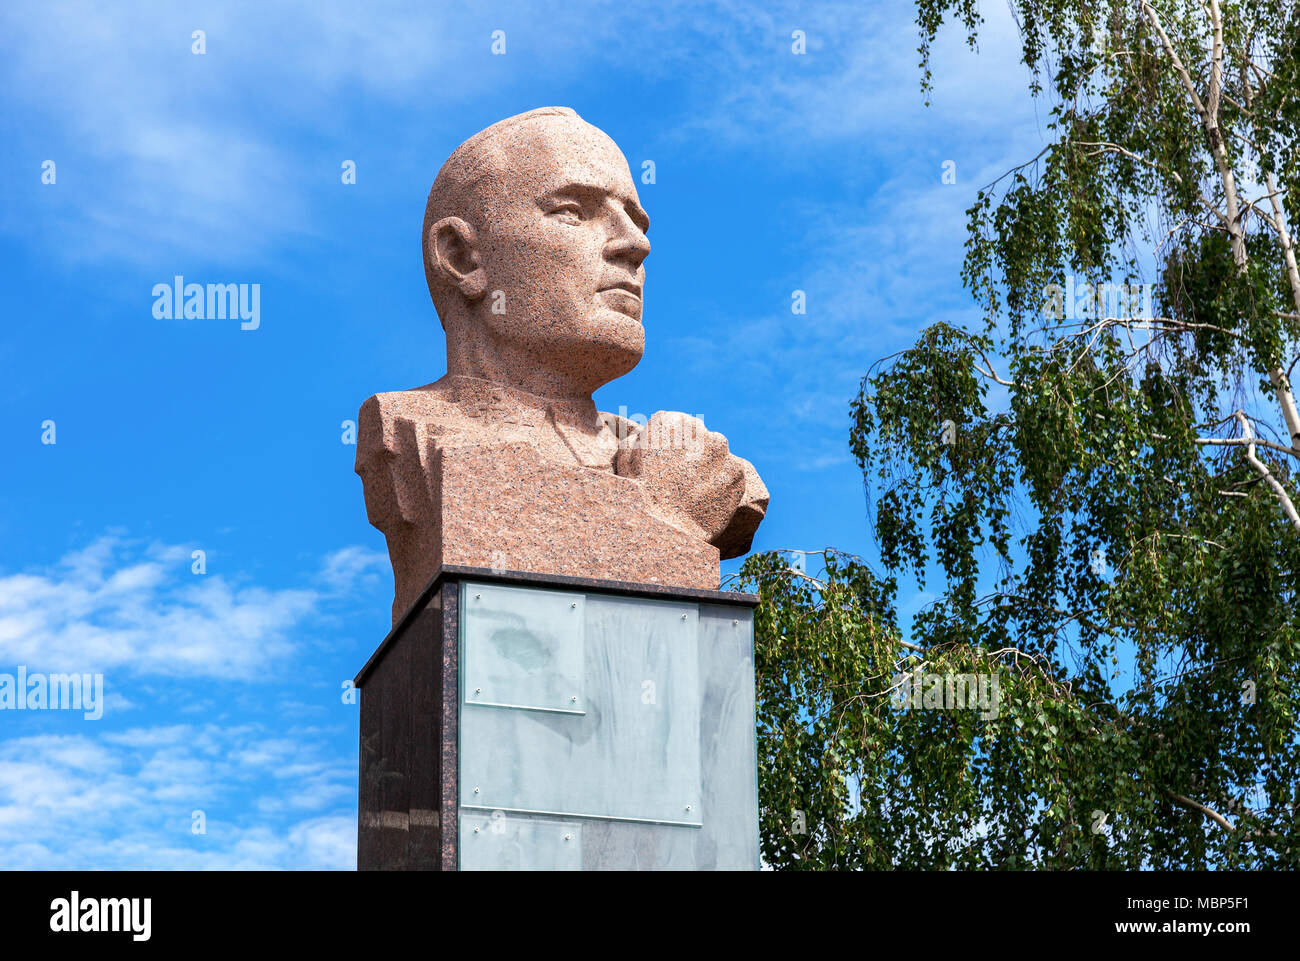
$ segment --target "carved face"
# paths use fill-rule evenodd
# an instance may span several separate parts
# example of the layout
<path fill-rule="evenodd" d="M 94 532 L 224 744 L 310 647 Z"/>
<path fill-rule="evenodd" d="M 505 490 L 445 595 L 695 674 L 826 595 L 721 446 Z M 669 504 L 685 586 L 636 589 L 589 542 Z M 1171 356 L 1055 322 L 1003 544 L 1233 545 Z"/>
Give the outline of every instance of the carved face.
<path fill-rule="evenodd" d="M 488 189 L 485 216 L 479 227 L 478 246 L 488 291 L 477 309 L 490 336 L 529 347 L 539 363 L 552 365 L 592 390 L 634 368 L 645 348 L 642 320 L 643 261 L 651 248 L 644 232 L 648 227 L 627 162 L 614 142 L 599 130 L 576 118 L 540 117 L 517 125 L 503 134 L 499 146 L 509 168 Z"/>

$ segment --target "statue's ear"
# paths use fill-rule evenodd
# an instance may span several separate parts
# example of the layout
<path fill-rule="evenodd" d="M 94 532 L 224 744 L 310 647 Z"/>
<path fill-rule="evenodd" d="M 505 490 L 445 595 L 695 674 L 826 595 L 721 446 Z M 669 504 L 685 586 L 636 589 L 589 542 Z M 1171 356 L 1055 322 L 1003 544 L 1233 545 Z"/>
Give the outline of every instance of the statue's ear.
<path fill-rule="evenodd" d="M 457 287 L 469 301 L 482 297 L 486 290 L 487 282 L 478 251 L 476 234 L 473 227 L 465 221 L 456 217 L 445 217 L 431 226 L 426 239 L 429 248 L 426 252 L 436 273 L 448 284 Z"/>

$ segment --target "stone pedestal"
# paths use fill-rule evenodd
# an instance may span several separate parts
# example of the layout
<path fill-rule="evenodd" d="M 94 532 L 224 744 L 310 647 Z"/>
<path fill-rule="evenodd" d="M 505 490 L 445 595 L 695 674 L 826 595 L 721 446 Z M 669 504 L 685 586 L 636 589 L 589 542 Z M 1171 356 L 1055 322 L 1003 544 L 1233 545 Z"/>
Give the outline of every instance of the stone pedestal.
<path fill-rule="evenodd" d="M 757 869 L 759 864 L 753 656 L 753 595 L 444 565 L 355 679 L 361 694 L 361 750 L 358 864 L 360 870 L 587 869 Z"/>

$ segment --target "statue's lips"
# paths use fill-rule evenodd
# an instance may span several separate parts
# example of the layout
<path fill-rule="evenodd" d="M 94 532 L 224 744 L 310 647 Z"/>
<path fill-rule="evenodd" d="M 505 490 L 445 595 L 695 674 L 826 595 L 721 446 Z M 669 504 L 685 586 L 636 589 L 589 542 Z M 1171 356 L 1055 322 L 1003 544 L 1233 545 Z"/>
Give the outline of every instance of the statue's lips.
<path fill-rule="evenodd" d="M 640 294 L 641 289 L 639 285 L 629 283 L 620 283 L 599 291 L 613 308 L 638 321 L 642 312 L 642 302 Z"/>

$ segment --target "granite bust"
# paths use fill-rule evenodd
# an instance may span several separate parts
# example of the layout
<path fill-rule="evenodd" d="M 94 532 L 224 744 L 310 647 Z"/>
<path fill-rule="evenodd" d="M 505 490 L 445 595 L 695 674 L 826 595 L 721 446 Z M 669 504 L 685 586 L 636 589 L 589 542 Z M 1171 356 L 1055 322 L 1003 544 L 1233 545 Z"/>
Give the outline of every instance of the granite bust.
<path fill-rule="evenodd" d="M 648 223 L 626 160 L 610 138 L 566 107 L 546 107 L 499 121 L 462 143 L 441 167 L 428 197 L 421 237 L 426 281 L 446 336 L 447 375 L 423 387 L 373 395 L 361 406 L 355 468 L 362 479 L 369 521 L 385 534 L 395 578 L 394 623 L 407 611 L 442 563 L 710 589 L 719 587 L 719 560 L 746 553 L 766 509 L 769 495 L 752 464 L 730 453 L 727 440 L 693 416 L 660 411 L 641 424 L 597 410 L 591 394 L 638 364 L 646 344 L 642 318 Z"/>

